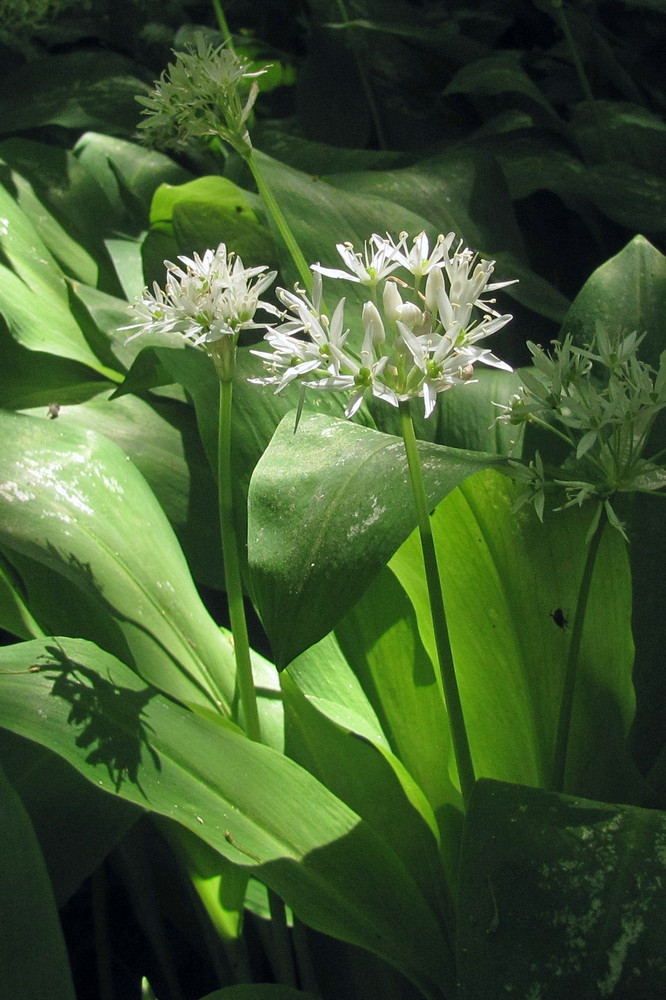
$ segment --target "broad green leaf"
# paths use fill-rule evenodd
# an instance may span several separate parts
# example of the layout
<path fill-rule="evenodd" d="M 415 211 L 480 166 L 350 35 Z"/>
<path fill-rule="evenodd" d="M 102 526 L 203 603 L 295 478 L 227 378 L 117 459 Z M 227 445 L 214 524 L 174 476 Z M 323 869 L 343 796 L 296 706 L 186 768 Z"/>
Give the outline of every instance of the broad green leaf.
<path fill-rule="evenodd" d="M 352 667 L 343 654 L 334 634 L 330 633 L 297 657 L 289 666 L 288 674 L 299 690 L 318 711 L 336 724 L 361 736 L 385 750 L 391 748 L 373 707 Z"/>
<path fill-rule="evenodd" d="M 30 817 L 45 862 L 57 906 L 62 907 L 96 869 L 142 814 L 135 806 L 119 798 L 114 799 L 104 794 L 58 757 L 36 743 L 3 729 L 0 733 L 0 755 L 5 772 Z"/>
<path fill-rule="evenodd" d="M 310 702 L 286 673 L 281 676 L 285 708 L 286 746 L 289 756 L 303 766 L 336 795 L 354 809 L 401 858 L 425 897 L 447 926 L 453 927 L 453 908 L 447 896 L 438 853 L 438 833 L 434 815 L 423 793 L 398 759 L 389 751 L 353 730 L 335 723 L 328 716 L 326 707 Z"/>
<path fill-rule="evenodd" d="M 74 153 L 78 160 L 95 179 L 119 215 L 124 215 L 143 227 L 148 222 L 150 201 L 160 184 L 182 184 L 191 179 L 191 174 L 169 157 L 155 150 L 107 134 L 86 132 L 74 146 Z"/>
<path fill-rule="evenodd" d="M 94 432 L 69 426 L 64 419 L 49 420 L 5 413 L 0 415 L 0 432 L 6 444 L 0 457 L 0 544 L 7 554 L 17 551 L 73 583 L 123 637 L 126 652 L 146 679 L 177 697 L 206 706 L 218 701 L 228 710 L 233 698 L 233 651 L 204 608 L 193 585 L 186 562 L 164 514 L 142 476 L 116 444 Z"/>
<path fill-rule="evenodd" d="M 253 592 L 279 668 L 325 635 L 355 603 L 415 524 L 415 517 L 403 443 L 401 439 L 347 422 L 316 415 L 304 417 L 294 435 L 293 415 L 284 418 L 254 472 L 249 491 L 248 550 Z M 429 502 L 435 503 L 476 470 L 498 460 L 491 457 L 423 443 L 420 450 Z"/>
<path fill-rule="evenodd" d="M 51 1000 L 74 1000 L 75 996 L 67 955 L 51 886 L 39 845 L 29 818 L 16 792 L 0 768 L 0 797 L 2 817 L 2 849 L 0 856 L 0 995 L 8 998 L 47 997 Z"/>
<path fill-rule="evenodd" d="M 49 124 L 54 124 L 74 129 L 99 127 L 108 133 L 133 134 L 139 119 L 140 114 L 135 95 L 150 93 L 147 85 L 135 75 L 136 67 L 133 62 L 113 52 L 98 49 L 55 54 L 28 62 L 3 77 L 3 95 L 0 101 L 0 133 L 20 132 Z"/>
<path fill-rule="evenodd" d="M 150 403 L 136 396 L 126 395 L 109 402 L 108 391 L 82 404 L 61 406 L 58 419 L 68 426 L 102 434 L 120 447 L 147 481 L 174 529 L 185 552 L 193 575 L 207 585 L 221 587 L 223 577 L 220 554 L 217 497 L 217 488 L 199 441 L 192 409 L 175 401 L 154 399 Z M 44 417 L 44 409 L 28 411 L 31 416 Z"/>
<path fill-rule="evenodd" d="M 558 715 L 571 629 L 552 615 L 559 609 L 566 620 L 575 610 L 591 514 L 586 508 L 547 513 L 543 525 L 529 507 L 514 511 L 516 489 L 509 479 L 489 469 L 464 483 L 438 506 L 432 518 L 452 649 L 476 774 L 546 788 L 550 783 Z M 582 641 L 569 750 L 566 790 L 599 798 L 631 796 L 633 775 L 626 757 L 625 742 L 635 706 L 632 682 L 631 579 L 625 543 L 619 533 L 607 527 L 595 567 Z M 414 602 L 424 643 L 434 659 L 434 646 L 418 538 L 414 533 L 389 563 Z"/>
<path fill-rule="evenodd" d="M 660 355 L 666 346 L 666 314 L 663 307 L 666 302 L 666 259 L 645 237 L 637 236 L 618 254 L 603 264 L 592 274 L 578 294 L 564 320 L 560 336 L 571 335 L 579 345 L 588 342 L 594 333 L 596 322 L 611 328 L 648 334 L 640 346 L 640 358 L 658 368 Z"/>
<path fill-rule="evenodd" d="M 187 827 L 222 854 L 273 888 L 305 923 L 379 954 L 421 986 L 426 998 L 441 998 L 453 981 L 442 928 L 398 856 L 358 816 L 298 765 L 270 748 L 251 741 L 225 720 L 194 714 L 143 683 L 132 670 L 84 640 L 60 638 L 51 642 L 31 642 L 0 649 L 0 724 L 55 751 L 100 787 Z"/>
<path fill-rule="evenodd" d="M 98 267 L 92 256 L 68 233 L 45 207 L 39 199 L 31 183 L 17 172 L 12 169 L 8 185 L 9 189 L 13 188 L 19 206 L 25 214 L 43 243 L 65 271 L 72 276 L 93 285 L 98 281 Z"/>
<path fill-rule="evenodd" d="M 0 186 L 0 244 L 5 258 L 15 270 L 0 265 L 0 309 L 14 338 L 28 348 L 68 358 L 83 363 L 104 375 L 112 377 L 116 374 L 101 364 L 89 346 L 69 309 L 67 285 L 63 274 L 28 218 L 6 189 Z"/>
<path fill-rule="evenodd" d="M 458 944 L 460 1000 L 494 1000 L 501 995 L 547 1000 L 592 997 L 634 1000 L 662 996 L 666 987 L 666 962 L 662 943 L 666 931 L 663 901 L 663 882 L 666 875 L 666 813 L 578 799 L 492 781 L 480 781 L 474 790 L 465 824 L 459 905 L 460 925 Z"/>
<path fill-rule="evenodd" d="M 199 178 L 181 185 L 161 184 L 154 193 L 150 208 L 150 224 L 154 227 L 168 227 L 172 223 L 176 206 L 192 202 L 201 202 L 216 206 L 221 209 L 232 210 L 247 221 L 258 222 L 256 214 L 253 210 L 244 191 L 227 178 L 213 175 Z"/>
<path fill-rule="evenodd" d="M 639 169 L 663 175 L 666 168 L 666 125 L 659 117 L 640 105 L 635 103 L 596 99 L 592 102 L 582 102 L 573 108 L 570 128 L 576 143 L 587 162 L 597 162 L 601 151 L 606 161 L 619 160 Z"/>
<path fill-rule="evenodd" d="M 473 61 L 459 69 L 445 89 L 444 94 L 498 95 L 511 93 L 526 99 L 531 107 L 539 109 L 545 113 L 545 120 L 551 128 L 561 128 L 561 123 L 552 106 L 543 93 L 532 81 L 522 66 L 523 53 L 516 50 L 504 50 Z"/>
<path fill-rule="evenodd" d="M 111 210 L 99 185 L 79 163 L 71 151 L 59 148 L 52 145 L 23 138 L 14 137 L 0 141 L 0 156 L 14 172 L 29 181 L 37 196 L 73 238 L 90 252 L 100 247 L 100 224 Z M 66 266 L 68 262 L 59 259 L 60 266 Z"/>
<path fill-rule="evenodd" d="M 5 409 L 20 409 L 41 406 L 45 415 L 49 412 L 48 408 L 53 404 L 78 403 L 98 394 L 109 386 L 109 382 L 98 376 L 87 366 L 65 358 L 30 350 L 15 341 L 3 321 L 0 318 L 0 346 L 4 363 L 0 368 L 0 406 Z"/>
<path fill-rule="evenodd" d="M 454 767 L 447 715 L 440 686 L 420 637 L 413 608 L 404 591 L 389 568 L 383 568 L 361 599 L 336 627 L 336 636 L 378 717 L 392 749 L 427 796 L 438 822 L 442 846 L 442 856 L 450 881 L 455 878 L 461 802 L 459 793 L 448 772 Z M 300 657 L 287 670 L 291 674 L 304 657 Z"/>

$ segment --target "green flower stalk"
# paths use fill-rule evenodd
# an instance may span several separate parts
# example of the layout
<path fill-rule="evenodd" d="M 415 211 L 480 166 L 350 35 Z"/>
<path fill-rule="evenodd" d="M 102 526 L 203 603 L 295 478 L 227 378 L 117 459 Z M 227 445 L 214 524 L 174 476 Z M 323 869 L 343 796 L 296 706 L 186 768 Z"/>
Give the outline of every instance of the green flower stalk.
<path fill-rule="evenodd" d="M 594 507 L 563 682 L 562 698 L 557 727 L 551 787 L 558 792 L 564 790 L 569 735 L 577 671 L 585 614 L 598 550 L 607 523 L 628 539 L 614 506 L 622 493 L 637 492 L 656 494 L 666 486 L 666 471 L 660 462 L 661 454 L 645 457 L 654 421 L 666 406 L 666 351 L 661 357 L 658 371 L 638 358 L 637 353 L 642 337 L 633 332 L 627 334 L 598 323 L 591 344 L 576 346 L 569 335 L 550 352 L 529 343 L 535 369 L 522 371 L 523 386 L 498 419 L 518 426 L 532 424 L 566 446 L 566 453 L 556 467 L 547 466 L 538 451 L 528 465 L 513 464 L 513 476 L 524 487 L 517 504 L 532 502 L 539 518 L 543 520 L 547 495 L 555 498 L 560 508 L 592 502 Z"/>
<path fill-rule="evenodd" d="M 464 802 L 468 802 L 475 778 L 456 675 L 449 656 L 449 639 L 436 555 L 409 403 L 413 399 L 422 398 L 426 417 L 433 413 L 439 393 L 471 383 L 476 362 L 511 371 L 510 367 L 478 343 L 501 328 L 513 317 L 498 312 L 486 294 L 512 282 L 491 283 L 494 262 L 480 259 L 460 242 L 454 249 L 455 234 L 440 235 L 431 251 L 426 233 L 419 234 L 408 247 L 407 234 L 401 234 L 398 241 L 374 233 L 361 254 L 347 243 L 336 245 L 346 269 L 327 268 L 315 263 L 312 291 L 277 289 L 276 294 L 285 308 L 284 322 L 268 328 L 265 339 L 271 351 L 253 350 L 263 361 L 267 374 L 250 382 L 274 386 L 277 393 L 298 380 L 305 389 L 348 393 L 345 415 L 352 418 L 369 394 L 399 409 L 421 540 L 440 675 L 450 721 L 454 750 Z M 330 318 L 322 306 L 322 276 L 351 282 L 369 290 L 361 315 L 364 336 L 360 352 L 350 349 L 344 321 L 345 298 L 341 300 Z"/>
<path fill-rule="evenodd" d="M 237 670 L 237 681 L 247 734 L 254 740 L 262 741 L 251 665 L 249 641 L 244 609 L 238 540 L 233 507 L 231 448 L 232 400 L 237 341 L 242 330 L 261 327 L 254 317 L 258 309 L 279 316 L 278 310 L 260 297 L 277 275 L 263 266 L 245 269 L 241 258 L 227 253 L 225 245 L 221 243 L 216 250 L 207 250 L 202 259 L 197 253 L 191 259 L 183 256 L 178 258 L 184 267 L 165 260 L 167 279 L 164 289 L 154 283 L 152 291 L 146 289 L 133 308 L 140 320 L 124 329 L 135 330 L 130 339 L 148 331 L 179 333 L 196 347 L 202 347 L 213 361 L 220 381 L 218 456 L 218 481 L 220 524 L 226 585 Z"/>

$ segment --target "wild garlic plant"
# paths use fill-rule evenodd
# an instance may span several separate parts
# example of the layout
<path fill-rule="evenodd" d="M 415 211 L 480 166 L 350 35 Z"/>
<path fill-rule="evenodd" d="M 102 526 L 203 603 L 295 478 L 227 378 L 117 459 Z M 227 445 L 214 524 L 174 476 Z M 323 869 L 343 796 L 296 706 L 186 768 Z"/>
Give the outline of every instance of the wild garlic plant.
<path fill-rule="evenodd" d="M 614 506 L 620 495 L 630 492 L 655 493 L 666 486 L 666 469 L 659 462 L 664 452 L 645 457 L 655 419 L 666 406 L 666 351 L 661 355 L 658 371 L 637 356 L 644 334 L 616 330 L 598 321 L 591 342 L 580 347 L 568 335 L 550 351 L 528 341 L 535 371 L 521 371 L 522 387 L 497 419 L 516 426 L 535 425 L 566 445 L 566 451 L 553 468 L 544 462 L 539 450 L 528 464 L 512 463 L 512 475 L 523 488 L 516 504 L 532 503 L 543 521 L 547 495 L 562 499 L 559 509 L 592 501 L 596 508 L 587 537 L 587 553 L 572 627 L 556 741 L 552 787 L 559 791 L 563 787 L 576 677 L 584 620 L 595 561 L 606 522 L 628 539 Z"/>
<path fill-rule="evenodd" d="M 412 398 L 422 398 L 426 416 L 432 415 L 439 393 L 470 382 L 477 362 L 507 370 L 511 367 L 477 343 L 503 327 L 513 317 L 498 312 L 488 294 L 512 282 L 491 282 L 495 262 L 480 259 L 460 242 L 454 248 L 455 234 L 440 235 L 432 249 L 424 232 L 409 242 L 406 232 L 397 237 L 373 235 L 361 254 L 349 243 L 336 244 L 347 271 L 307 264 L 301 249 L 254 156 L 247 123 L 258 93 L 257 72 L 235 53 L 229 39 L 217 48 L 201 41 L 175 58 L 144 103 L 143 133 L 156 144 L 168 145 L 211 135 L 229 143 L 245 161 L 299 273 L 303 287 L 276 289 L 283 311 L 282 321 L 267 328 L 266 339 L 271 352 L 257 352 L 268 373 L 254 382 L 275 386 L 276 393 L 297 380 L 307 389 L 351 393 L 344 413 L 352 418 L 368 393 L 399 409 L 420 533 L 439 663 L 463 799 L 468 802 L 475 779 L 456 678 L 449 657 L 449 641 L 434 544 L 409 403 Z M 234 352 L 239 329 L 255 325 L 252 304 L 259 308 L 259 296 L 270 282 L 267 268 L 244 270 L 237 260 L 239 284 L 206 269 L 216 259 L 227 260 L 224 244 L 201 259 L 183 259 L 186 272 L 165 261 L 171 277 L 163 293 L 158 288 L 142 297 L 146 328 L 163 323 L 162 329 L 177 330 L 210 352 L 221 376 L 220 415 L 220 509 L 226 572 L 235 577 L 228 598 L 238 606 L 238 638 L 232 615 L 234 642 L 245 650 L 237 668 L 245 713 L 254 716 L 248 637 L 242 607 L 240 572 L 237 566 L 237 539 L 230 539 L 233 516 L 229 486 L 223 487 L 230 471 L 230 409 L 233 363 L 221 357 Z M 322 277 L 351 281 L 367 289 L 368 296 L 362 308 L 363 341 L 359 352 L 351 349 L 344 321 L 345 299 L 341 300 L 330 318 L 323 303 Z M 231 302 L 242 303 L 230 324 L 226 313 Z M 260 739 L 258 717 L 248 728 Z M 172 308 L 181 316 L 170 325 Z M 226 322 L 231 338 L 220 332 Z M 217 288 L 221 297 L 213 306 Z M 257 278 L 251 289 L 246 281 Z"/>
<path fill-rule="evenodd" d="M 167 280 L 163 289 L 155 282 L 152 291 L 147 288 L 133 307 L 139 321 L 125 328 L 133 331 L 130 340 L 148 331 L 180 333 L 186 341 L 205 350 L 212 360 L 219 378 L 218 481 L 219 512 L 226 584 L 237 669 L 237 682 L 247 733 L 253 740 L 262 741 L 251 665 L 250 646 L 243 602 L 243 590 L 233 504 L 231 449 L 231 418 L 236 349 L 241 331 L 263 326 L 254 319 L 258 310 L 279 317 L 279 310 L 271 303 L 259 298 L 277 276 L 265 266 L 245 268 L 240 257 L 228 252 L 223 242 L 214 250 L 208 249 L 201 258 L 196 252 L 192 258 L 178 257 L 183 267 L 166 260 Z"/>
<path fill-rule="evenodd" d="M 480 259 L 451 233 L 438 237 L 432 250 L 425 232 L 410 240 L 405 232 L 397 240 L 373 234 L 361 254 L 349 242 L 336 245 L 347 270 L 311 265 L 314 275 L 311 297 L 302 289 L 277 288 L 276 295 L 285 308 L 284 322 L 268 327 L 265 339 L 271 351 L 253 350 L 264 364 L 267 375 L 250 380 L 256 384 L 274 386 L 276 394 L 298 380 L 305 390 L 349 393 L 344 415 L 354 417 L 368 394 L 398 408 L 420 534 L 440 675 L 450 720 L 454 752 L 464 802 L 468 802 L 475 779 L 456 676 L 449 655 L 449 640 L 438 566 L 409 401 L 422 398 L 426 418 L 433 414 L 439 393 L 472 382 L 476 362 L 511 371 L 510 366 L 478 343 L 506 325 L 513 317 L 499 312 L 487 294 L 514 282 L 491 282 L 495 262 Z M 364 335 L 359 353 L 350 346 L 344 318 L 345 298 L 341 298 L 330 319 L 322 306 L 322 276 L 355 283 L 368 291 L 360 313 Z"/>

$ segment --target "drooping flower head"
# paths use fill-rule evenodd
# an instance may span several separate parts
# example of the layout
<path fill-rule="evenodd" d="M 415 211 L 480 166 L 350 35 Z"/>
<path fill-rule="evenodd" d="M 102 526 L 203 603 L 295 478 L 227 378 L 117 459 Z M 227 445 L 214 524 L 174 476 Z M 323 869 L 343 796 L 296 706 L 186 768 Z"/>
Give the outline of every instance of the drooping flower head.
<path fill-rule="evenodd" d="M 265 337 L 272 352 L 254 351 L 262 360 L 268 375 L 251 381 L 276 387 L 276 393 L 298 379 L 307 388 L 350 393 L 345 414 L 353 417 L 368 393 L 397 407 L 401 401 L 422 397 L 426 416 L 433 412 L 439 393 L 454 386 L 470 383 L 476 362 L 510 371 L 510 366 L 476 343 L 505 326 L 513 317 L 498 312 L 486 294 L 514 282 L 490 283 L 495 263 L 482 259 L 461 244 L 452 253 L 455 235 L 439 236 L 431 252 L 426 234 L 419 234 L 407 250 L 407 234 L 401 234 L 398 241 L 373 234 L 362 255 L 354 252 L 352 244 L 337 244 L 337 248 L 350 273 L 313 264 L 318 300 L 311 302 L 302 291 L 276 290 L 286 309 L 284 324 L 269 329 Z M 330 322 L 321 313 L 321 275 L 353 282 L 367 287 L 371 297 L 362 307 L 363 342 L 358 355 L 347 346 L 349 331 L 344 328 L 344 298 L 340 301 Z M 418 288 L 423 277 L 426 281 L 423 294 Z"/>
<path fill-rule="evenodd" d="M 128 340 L 147 332 L 177 332 L 196 346 L 202 346 L 217 364 L 229 345 L 234 346 L 241 331 L 245 329 L 260 328 L 266 325 L 255 321 L 255 315 L 259 308 L 277 317 L 281 313 L 273 304 L 259 298 L 275 279 L 276 271 L 269 272 L 266 266 L 245 268 L 240 257 L 227 252 L 225 244 L 221 242 L 216 250 L 208 249 L 202 257 L 195 253 L 192 258 L 178 256 L 183 267 L 166 260 L 167 280 L 163 289 L 155 281 L 152 291 L 146 288 L 141 297 L 132 307 L 139 321 L 123 329 L 135 331 Z"/>

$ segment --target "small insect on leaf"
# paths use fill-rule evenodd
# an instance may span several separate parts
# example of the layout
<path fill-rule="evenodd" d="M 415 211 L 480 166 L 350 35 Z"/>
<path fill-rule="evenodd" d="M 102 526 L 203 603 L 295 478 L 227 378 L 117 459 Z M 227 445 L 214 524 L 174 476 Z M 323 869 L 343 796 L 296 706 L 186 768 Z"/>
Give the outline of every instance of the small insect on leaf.
<path fill-rule="evenodd" d="M 556 608 L 554 611 L 550 612 L 550 616 L 554 622 L 559 628 L 564 629 L 568 627 L 569 622 L 561 608 Z"/>

